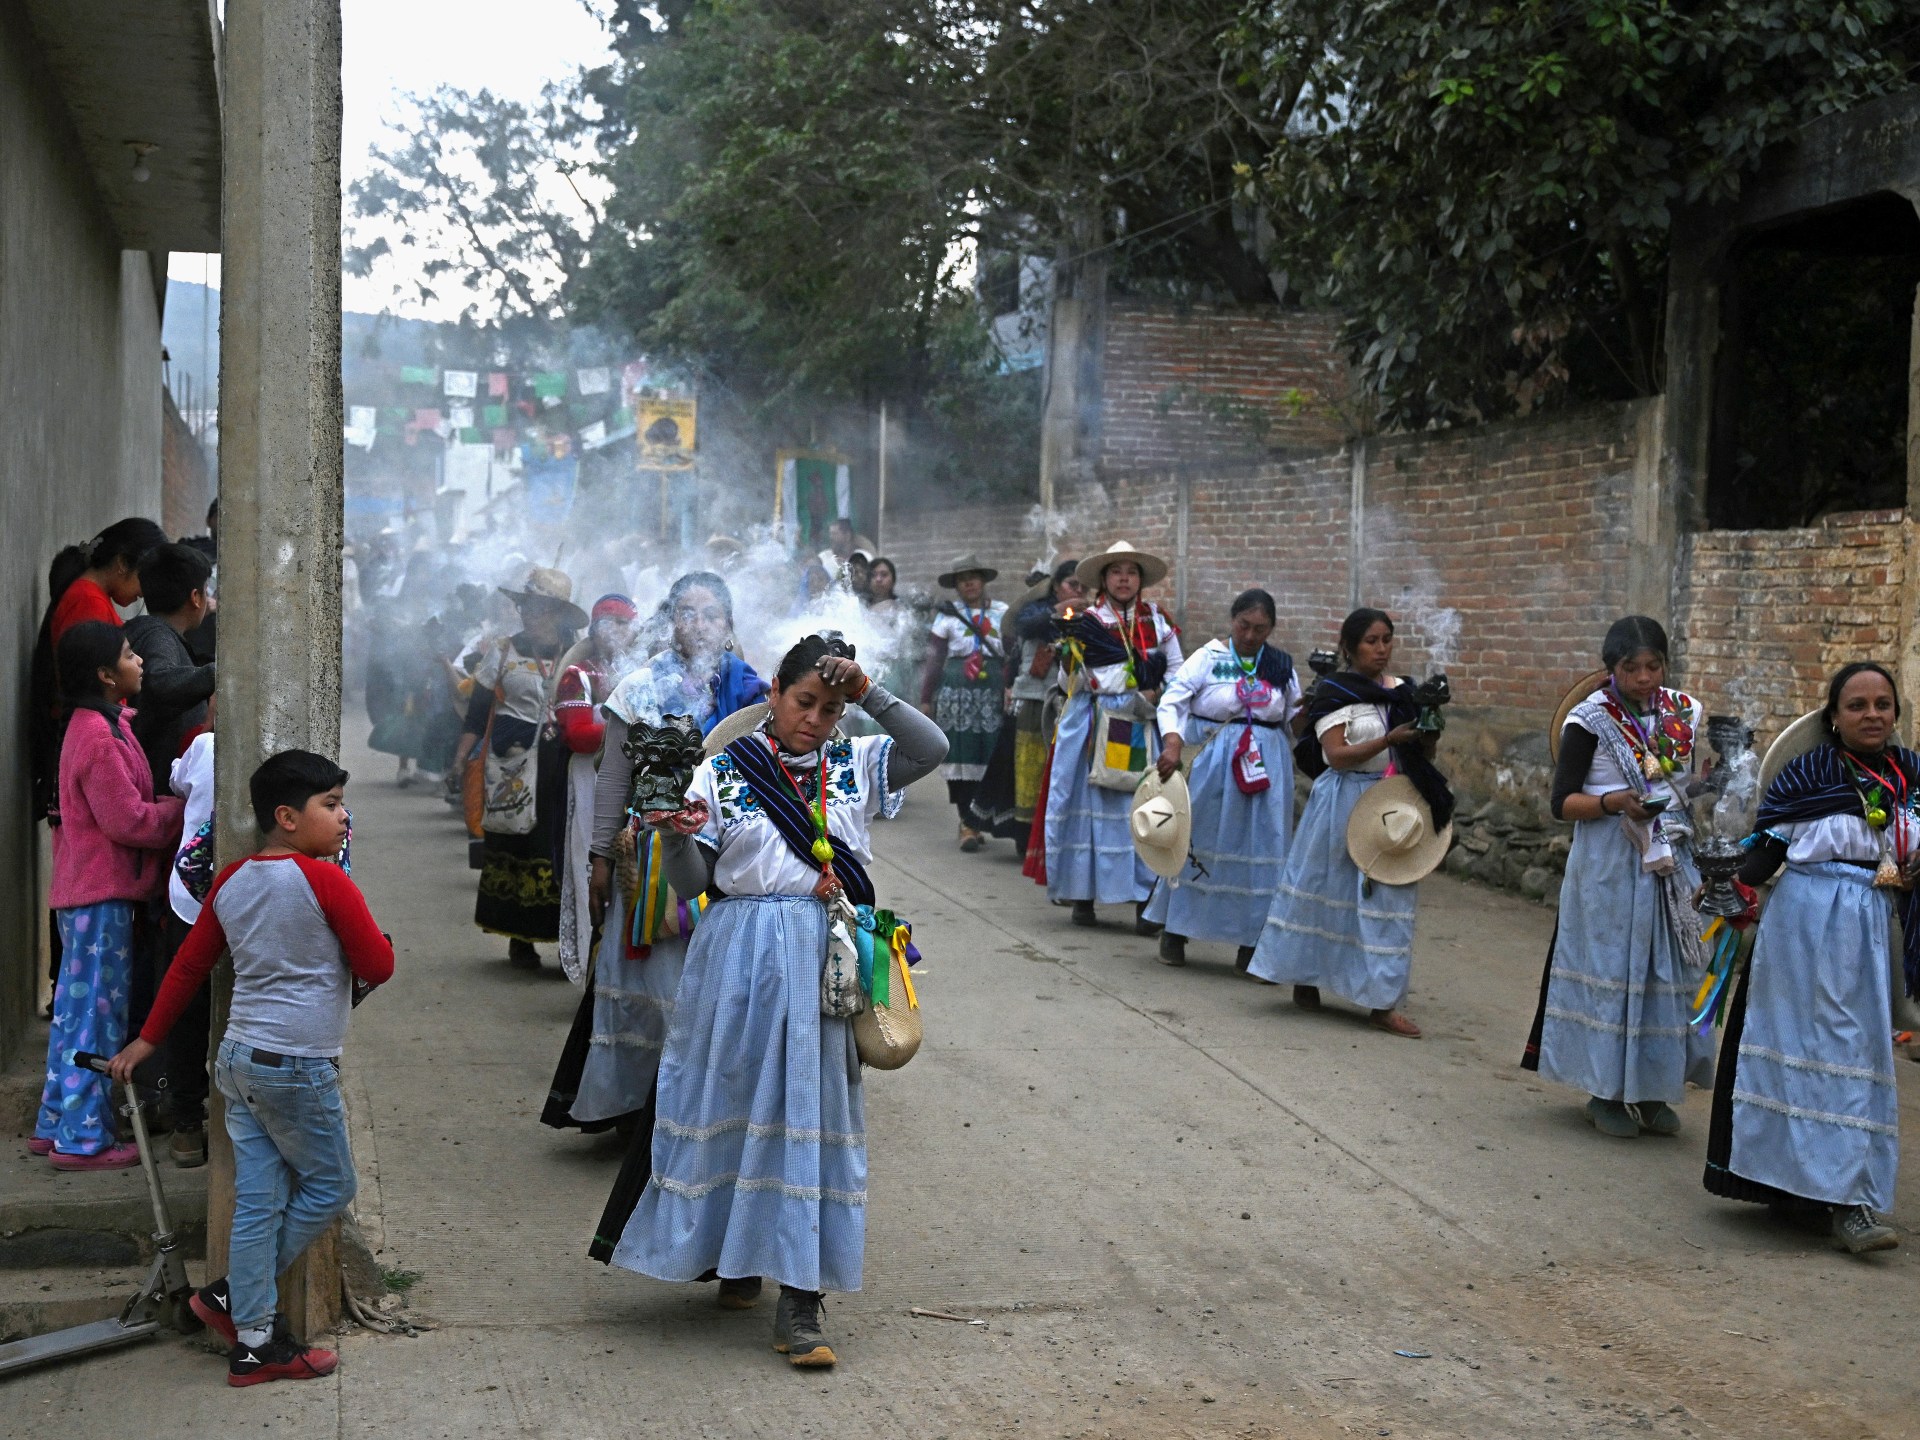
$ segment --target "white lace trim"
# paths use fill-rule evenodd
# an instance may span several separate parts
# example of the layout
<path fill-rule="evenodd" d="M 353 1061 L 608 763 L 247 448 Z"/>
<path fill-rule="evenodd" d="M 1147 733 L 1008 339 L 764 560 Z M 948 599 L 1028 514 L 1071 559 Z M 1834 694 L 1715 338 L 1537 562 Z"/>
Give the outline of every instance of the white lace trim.
<path fill-rule="evenodd" d="M 1736 1088 L 1733 1093 L 1734 1101 L 1779 1114 L 1791 1119 L 1807 1120 L 1897 1137 L 1898 1125 L 1873 1121 L 1866 1118 L 1816 1110 L 1793 1105 Z"/>
<path fill-rule="evenodd" d="M 1628 1026 L 1622 1023 L 1612 1023 L 1563 1007 L 1549 1005 L 1544 1010 L 1545 1016 L 1594 1031 L 1612 1035 L 1683 1039 L 1689 1028 L 1684 1024 L 1669 1026 Z"/>
<path fill-rule="evenodd" d="M 1673 983 L 1659 982 L 1649 985 L 1583 973 L 1555 967 L 1552 977 L 1617 993 L 1622 992 L 1629 994 L 1679 996 L 1689 993 L 1698 986 L 1686 987 Z"/>
<path fill-rule="evenodd" d="M 830 1132 L 818 1127 L 794 1128 L 779 1124 L 763 1124 L 750 1122 L 743 1118 L 731 1118 L 706 1126 L 690 1126 L 664 1118 L 656 1120 L 656 1129 L 678 1138 L 696 1142 L 705 1142 L 724 1134 L 745 1132 L 751 1138 L 763 1140 L 780 1140 L 843 1147 L 858 1147 L 865 1143 L 864 1133 L 852 1132 Z"/>
<path fill-rule="evenodd" d="M 656 1052 L 664 1049 L 664 1039 L 651 1039 L 628 1033 L 596 1033 L 591 1036 L 590 1044 L 595 1046 Z"/>
<path fill-rule="evenodd" d="M 1400 911 L 1382 910 L 1363 906 L 1356 902 L 1345 901 L 1323 895 L 1317 892 L 1301 890 L 1282 881 L 1277 885 L 1277 892 L 1305 901 L 1342 911 L 1354 911 L 1364 918 L 1389 921 L 1404 921 L 1411 923 L 1412 916 Z"/>
<path fill-rule="evenodd" d="M 1897 1085 L 1893 1074 L 1877 1071 L 1869 1067 L 1850 1066 L 1787 1054 L 1777 1050 L 1743 1043 L 1738 1050 L 1741 1057 L 1751 1056 L 1778 1064 L 1787 1068 L 1848 1079 L 1860 1080 L 1889 1087 Z"/>
<path fill-rule="evenodd" d="M 1354 937 L 1311 926 L 1302 925 L 1269 917 L 1266 923 L 1267 927 L 1291 933 L 1309 936 L 1342 945 L 1356 945 L 1365 954 L 1386 957 L 1410 957 L 1411 949 L 1410 944 L 1397 947 L 1371 945 L 1358 941 Z"/>
<path fill-rule="evenodd" d="M 614 987 L 604 987 L 595 982 L 595 999 L 603 998 L 624 1004 L 638 1005 L 662 1012 L 671 1012 L 674 1002 L 673 997 L 660 995 L 642 990 L 630 990 Z"/>
<path fill-rule="evenodd" d="M 851 1191 L 819 1187 L 795 1186 L 774 1177 L 742 1178 L 735 1172 L 695 1184 L 690 1184 L 656 1174 L 651 1181 L 665 1192 L 690 1200 L 698 1200 L 723 1188 L 731 1188 L 738 1192 L 775 1192 L 788 1199 L 815 1203 L 826 1201 L 854 1207 L 865 1207 L 867 1196 L 865 1190 Z"/>

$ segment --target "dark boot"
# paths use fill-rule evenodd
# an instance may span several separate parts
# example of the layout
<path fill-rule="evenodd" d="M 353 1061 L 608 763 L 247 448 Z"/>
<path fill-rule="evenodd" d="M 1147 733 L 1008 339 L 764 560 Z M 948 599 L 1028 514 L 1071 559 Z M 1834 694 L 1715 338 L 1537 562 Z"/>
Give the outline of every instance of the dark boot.
<path fill-rule="evenodd" d="M 1179 967 L 1186 965 L 1185 937 L 1169 931 L 1163 931 L 1159 938 L 1157 959 L 1162 963 L 1170 966 Z"/>
<path fill-rule="evenodd" d="M 1074 925 L 1093 929 L 1098 923 L 1093 901 L 1088 900 L 1072 901 L 1071 918 Z"/>
<path fill-rule="evenodd" d="M 1142 901 L 1135 904 L 1136 916 L 1134 928 L 1136 934 L 1149 937 L 1159 935 L 1164 928 L 1161 924 L 1146 920 L 1144 913 L 1147 902 Z"/>

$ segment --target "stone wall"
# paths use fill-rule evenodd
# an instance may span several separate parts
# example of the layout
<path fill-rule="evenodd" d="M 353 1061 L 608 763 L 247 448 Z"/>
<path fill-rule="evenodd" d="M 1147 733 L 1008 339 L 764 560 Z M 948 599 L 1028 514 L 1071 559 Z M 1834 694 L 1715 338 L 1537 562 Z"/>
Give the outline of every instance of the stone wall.
<path fill-rule="evenodd" d="M 1823 702 L 1826 678 L 1852 660 L 1877 659 L 1896 671 L 1902 631 L 1903 511 L 1834 514 L 1812 527 L 1772 531 L 1706 531 L 1687 536 L 1682 548 L 1686 582 L 1676 620 L 1680 667 L 1688 683 L 1711 709 L 1741 714 L 1754 724 L 1764 745 L 1797 716 Z"/>
<path fill-rule="evenodd" d="M 1220 307 L 1177 308 L 1140 301 L 1109 301 L 1101 363 L 1101 399 L 1097 470 L 1103 477 L 1261 454 L 1277 447 L 1318 448 L 1338 444 L 1346 428 L 1336 412 L 1348 392 L 1348 369 L 1339 341 L 1341 318 L 1330 313 Z"/>

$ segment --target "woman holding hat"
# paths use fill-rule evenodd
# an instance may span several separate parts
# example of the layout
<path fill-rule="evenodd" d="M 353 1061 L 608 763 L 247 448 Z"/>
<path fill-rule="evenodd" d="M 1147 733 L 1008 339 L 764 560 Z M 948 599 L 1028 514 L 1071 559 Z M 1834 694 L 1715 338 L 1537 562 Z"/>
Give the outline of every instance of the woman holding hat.
<path fill-rule="evenodd" d="M 851 1020 L 822 1015 L 822 972 L 829 946 L 829 903 L 874 905 L 872 822 L 897 808 L 902 787 L 933 772 L 947 751 L 937 726 L 864 675 L 850 648 L 838 639 L 811 634 L 783 657 L 763 719 L 729 740 L 717 732 L 690 786 L 686 811 L 649 819 L 662 835 L 668 875 L 679 894 L 714 894 L 690 943 L 661 1067 L 650 1175 L 609 1256 L 620 1267 L 672 1281 L 719 1280 L 722 1308 L 752 1307 L 768 1275 L 780 1285 L 773 1344 L 795 1367 L 830 1367 L 837 1359 L 822 1330 L 821 1292 L 862 1288 L 868 1175 L 864 1094 Z M 858 705 L 885 733 L 836 738 L 835 727 L 849 704 Z"/>
<path fill-rule="evenodd" d="M 1431 742 L 1414 725 L 1419 710 L 1410 681 L 1390 675 L 1395 624 L 1384 611 L 1361 607 L 1343 621 L 1339 639 L 1345 669 L 1317 683 L 1304 712 L 1328 768 L 1315 779 L 1248 971 L 1258 979 L 1294 985 L 1294 1000 L 1302 1009 L 1320 1010 L 1322 987 L 1368 1009 L 1372 1025 L 1394 1035 L 1418 1039 L 1421 1029 L 1399 1011 L 1409 987 L 1418 879 L 1443 858 L 1453 807 L 1452 793 L 1430 759 Z M 1370 868 L 1364 871 L 1349 848 L 1356 809 L 1392 773 L 1406 778 L 1367 808 L 1363 835 Z"/>
<path fill-rule="evenodd" d="M 1894 741 L 1900 703 L 1892 676 L 1878 664 L 1855 662 L 1830 678 L 1824 708 L 1798 721 L 1770 749 L 1762 772 L 1776 771 L 1764 794 L 1739 880 L 1755 887 L 1786 867 L 1759 921 L 1751 959 L 1728 1013 L 1713 1096 L 1704 1184 L 1715 1195 L 1771 1205 L 1790 1217 L 1824 1223 L 1840 1246 L 1855 1254 L 1896 1247 L 1900 1237 L 1875 1216 L 1893 1206 L 1898 1160 L 1899 1109 L 1890 1016 L 1893 994 L 1887 957 L 1899 914 L 1905 989 L 1920 990 L 1920 758 Z"/>
<path fill-rule="evenodd" d="M 1157 882 L 1144 917 L 1163 926 L 1158 956 L 1166 965 L 1184 965 L 1187 939 L 1219 941 L 1237 946 L 1236 967 L 1245 971 L 1252 958 L 1284 866 L 1293 820 L 1293 770 L 1290 723 L 1301 703 L 1301 689 L 1290 655 L 1267 643 L 1276 621 L 1275 601 L 1266 590 L 1250 588 L 1231 602 L 1229 637 L 1209 641 L 1184 662 L 1166 686 L 1156 713 L 1163 746 L 1155 766 L 1163 780 L 1171 775 L 1191 748 L 1191 862 L 1186 855 L 1174 876 Z"/>
<path fill-rule="evenodd" d="M 551 1126 L 602 1129 L 645 1108 L 672 1013 L 688 933 L 699 912 L 699 894 L 676 894 L 663 885 L 658 841 L 628 809 L 635 763 L 626 746 L 633 726 L 659 726 L 667 715 L 691 715 L 707 734 L 722 720 L 765 697 L 766 685 L 732 649 L 733 617 L 729 588 L 717 574 L 694 571 L 675 580 L 664 605 L 672 629 L 670 647 L 621 676 L 601 708 L 604 724 L 598 769 L 590 796 L 584 904 L 587 932 L 601 932 L 591 976 L 554 1078 L 542 1119 Z"/>
<path fill-rule="evenodd" d="M 565 812 L 566 753 L 550 720 L 549 694 L 558 663 L 589 618 L 571 599 L 572 581 L 562 571 L 534 567 L 521 590 L 500 589 L 519 610 L 521 630 L 491 647 L 474 668 L 472 695 L 452 766 L 459 773 L 478 762 L 483 780 L 482 861 L 474 921 L 483 930 L 509 937 L 509 961 L 518 968 L 537 969 L 541 963 L 535 944 L 555 941 L 559 936 L 561 833 Z M 474 749 L 483 746 L 484 754 L 472 762 Z"/>
<path fill-rule="evenodd" d="M 1131 794 L 1161 748 L 1152 709 L 1168 674 L 1184 661 L 1178 631 L 1169 617 L 1141 593 L 1167 575 L 1166 562 L 1121 540 L 1080 562 L 1075 575 L 1094 598 L 1084 609 L 1068 608 L 1056 627 L 1068 655 L 1072 689 L 1058 725 L 1046 796 L 1044 861 L 1050 899 L 1071 902 L 1074 925 L 1096 926 L 1095 904 L 1133 903 L 1138 934 L 1158 932 L 1141 914 L 1152 887 L 1152 873 L 1135 853 L 1130 826 Z"/>
<path fill-rule="evenodd" d="M 999 573 L 970 554 L 957 560 L 949 571 L 937 577 L 939 585 L 956 592 L 956 598 L 940 602 L 930 627 L 920 690 L 921 708 L 934 717 L 950 741 L 947 762 L 943 767 L 950 800 L 959 813 L 959 848 L 969 852 L 980 850 L 986 838 L 974 827 L 969 807 L 994 750 L 1005 711 L 1005 652 L 1001 630 L 1007 604 L 987 598 L 985 588 Z"/>
<path fill-rule="evenodd" d="M 1550 801 L 1555 817 L 1575 822 L 1541 1020 L 1537 1068 L 1541 1074 L 1587 1093 L 1587 1118 L 1604 1135 L 1677 1134 L 1681 1125 L 1672 1106 L 1684 1098 L 1686 1082 L 1707 1084 L 1712 1062 L 1711 1043 L 1694 1036 L 1688 1024 L 1692 994 L 1705 963 L 1699 923 L 1687 901 L 1698 882 L 1690 851 L 1686 777 L 1695 757 L 1702 710 L 1692 697 L 1664 686 L 1669 641 L 1663 627 L 1647 616 L 1628 616 L 1610 626 L 1600 651 L 1606 682 L 1570 710 L 1563 727 Z"/>

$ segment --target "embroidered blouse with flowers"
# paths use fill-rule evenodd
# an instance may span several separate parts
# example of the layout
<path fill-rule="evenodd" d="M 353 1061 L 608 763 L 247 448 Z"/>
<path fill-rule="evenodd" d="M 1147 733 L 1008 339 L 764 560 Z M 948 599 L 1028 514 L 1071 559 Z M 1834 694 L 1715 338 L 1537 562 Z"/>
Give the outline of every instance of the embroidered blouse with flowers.
<path fill-rule="evenodd" d="M 1575 792 L 1598 796 L 1626 788 L 1643 799 L 1666 796 L 1670 810 L 1645 824 L 1626 822 L 1644 844 L 1642 862 L 1649 868 L 1664 867 L 1671 853 L 1671 839 L 1691 836 L 1685 809 L 1685 778 L 1695 759 L 1696 735 L 1705 718 L 1700 704 L 1684 692 L 1663 688 L 1654 694 L 1645 713 L 1635 711 L 1609 684 L 1575 707 L 1565 723 L 1552 792 L 1554 813 L 1558 814 L 1566 796 Z M 1618 756 L 1628 755 L 1637 774 L 1629 775 Z"/>
<path fill-rule="evenodd" d="M 1177 628 L 1161 608 L 1143 599 L 1123 610 L 1104 597 L 1058 624 L 1069 655 L 1069 668 L 1084 672 L 1089 689 L 1102 694 L 1118 694 L 1132 689 L 1159 689 L 1168 674 L 1181 666 L 1184 658 Z"/>
<path fill-rule="evenodd" d="M 1189 716 L 1209 724 L 1247 718 L 1268 725 L 1283 725 L 1300 705 L 1302 693 L 1298 678 L 1285 653 L 1264 644 L 1254 656 L 1239 656 L 1229 640 L 1212 639 L 1180 665 L 1167 684 L 1157 709 L 1157 722 L 1164 735 L 1182 730 Z"/>

